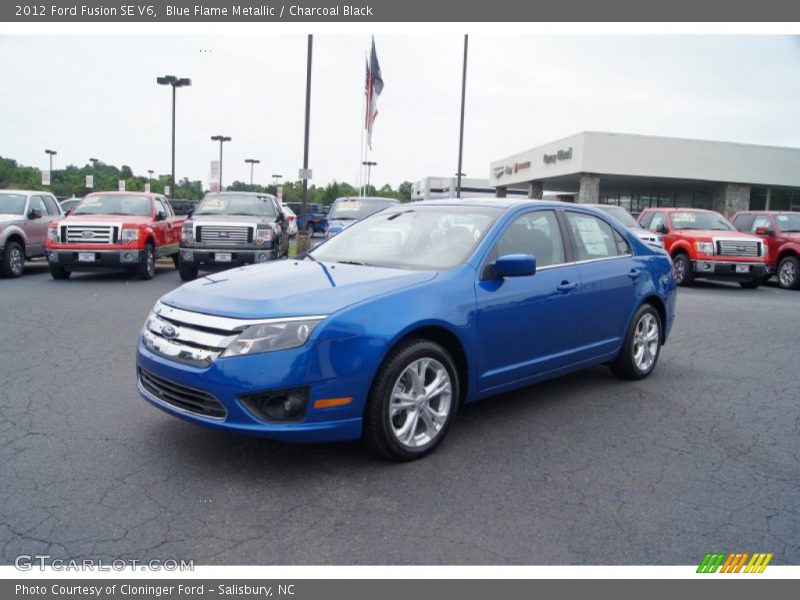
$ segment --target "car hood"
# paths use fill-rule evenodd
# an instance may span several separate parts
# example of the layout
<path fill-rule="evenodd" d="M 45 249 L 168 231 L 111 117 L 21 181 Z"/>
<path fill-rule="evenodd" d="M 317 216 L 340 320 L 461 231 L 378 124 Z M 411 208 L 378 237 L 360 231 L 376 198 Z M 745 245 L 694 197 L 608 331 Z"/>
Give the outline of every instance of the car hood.
<path fill-rule="evenodd" d="M 17 214 L 8 214 L 0 213 L 0 225 L 6 225 L 17 222 L 21 222 L 25 220 L 25 216 Z"/>
<path fill-rule="evenodd" d="M 129 223 L 139 223 L 144 224 L 151 223 L 154 219 L 150 216 L 124 215 L 111 215 L 99 214 L 95 215 L 87 214 L 71 214 L 60 221 L 66 224 L 85 222 L 100 223 L 118 223 L 122 222 Z"/>
<path fill-rule="evenodd" d="M 182 286 L 164 296 L 161 301 L 176 308 L 213 315 L 249 319 L 255 319 L 288 316 L 328 315 L 360 301 L 430 281 L 438 274 L 433 271 L 414 271 L 332 263 L 315 262 L 310 260 L 285 260 L 239 268 L 211 274 Z"/>
<path fill-rule="evenodd" d="M 328 219 L 328 230 L 340 231 L 348 227 L 358 220 L 350 220 L 346 219 L 342 220 L 338 219 L 334 219 L 332 220 Z"/>
<path fill-rule="evenodd" d="M 736 231 L 708 230 L 675 230 L 670 233 L 683 237 L 700 240 L 717 239 L 717 238 L 756 241 L 761 241 L 758 237 L 740 232 Z"/>
<path fill-rule="evenodd" d="M 199 225 L 211 223 L 220 223 L 241 224 L 248 223 L 252 224 L 263 223 L 275 223 L 275 217 L 261 216 L 237 215 L 193 215 L 190 220 Z"/>

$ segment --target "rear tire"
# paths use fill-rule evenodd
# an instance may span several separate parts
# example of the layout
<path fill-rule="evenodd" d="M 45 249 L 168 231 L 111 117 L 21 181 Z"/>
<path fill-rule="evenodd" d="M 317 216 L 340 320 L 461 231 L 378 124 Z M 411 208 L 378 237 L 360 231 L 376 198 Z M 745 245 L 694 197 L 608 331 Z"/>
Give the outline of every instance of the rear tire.
<path fill-rule="evenodd" d="M 778 279 L 780 287 L 787 289 L 800 289 L 800 259 L 795 256 L 787 256 L 780 261 L 777 272 Z"/>
<path fill-rule="evenodd" d="M 369 450 L 388 459 L 396 461 L 408 461 L 420 458 L 431 452 L 441 443 L 456 415 L 460 397 L 459 382 L 456 367 L 449 353 L 440 345 L 424 339 L 411 339 L 401 344 L 391 351 L 380 368 L 371 388 L 365 411 L 363 425 L 363 441 Z"/>
<path fill-rule="evenodd" d="M 138 266 L 136 270 L 138 278 L 142 280 L 151 280 L 155 275 L 155 252 L 152 243 L 147 243 L 143 252 L 142 262 Z"/>
<path fill-rule="evenodd" d="M 682 286 L 685 285 L 691 285 L 694 281 L 694 275 L 689 257 L 683 253 L 678 253 L 673 259 L 673 270 L 674 272 L 676 285 Z"/>
<path fill-rule="evenodd" d="M 636 312 L 631 322 L 619 355 L 609 366 L 613 373 L 624 379 L 637 380 L 647 377 L 655 368 L 660 352 L 662 332 L 662 322 L 657 310 L 651 304 L 643 304 Z"/>
<path fill-rule="evenodd" d="M 198 274 L 198 268 L 194 265 L 188 264 L 180 260 L 178 267 L 179 272 L 181 280 L 186 281 L 191 281 L 197 278 Z"/>
<path fill-rule="evenodd" d="M 5 277 L 14 278 L 21 276 L 24 270 L 25 256 L 24 251 L 21 245 L 14 241 L 9 241 L 5 246 L 2 263 L 0 266 L 0 271 Z"/>
<path fill-rule="evenodd" d="M 71 276 L 71 272 L 62 266 L 58 265 L 52 265 L 52 263 L 49 267 L 50 273 L 53 279 L 60 280 L 66 280 Z"/>

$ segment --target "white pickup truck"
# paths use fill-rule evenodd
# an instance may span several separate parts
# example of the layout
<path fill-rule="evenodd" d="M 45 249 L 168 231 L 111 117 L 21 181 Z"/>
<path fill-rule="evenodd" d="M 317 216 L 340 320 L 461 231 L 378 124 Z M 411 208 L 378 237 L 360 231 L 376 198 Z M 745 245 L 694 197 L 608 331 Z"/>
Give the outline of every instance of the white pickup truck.
<path fill-rule="evenodd" d="M 0 190 L 0 274 L 6 277 L 19 277 L 23 274 L 25 259 L 45 257 L 45 245 L 50 223 L 61 219 L 64 215 L 63 211 L 53 195 L 47 192 L 20 190 Z"/>

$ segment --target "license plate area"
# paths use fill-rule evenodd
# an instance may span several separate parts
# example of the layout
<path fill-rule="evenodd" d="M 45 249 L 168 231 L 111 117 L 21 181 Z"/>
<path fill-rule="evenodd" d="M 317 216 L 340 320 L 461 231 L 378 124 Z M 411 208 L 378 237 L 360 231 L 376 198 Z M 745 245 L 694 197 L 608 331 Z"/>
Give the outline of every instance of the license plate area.
<path fill-rule="evenodd" d="M 231 262 L 232 258 L 232 254 L 230 253 L 215 253 L 215 261 L 218 262 L 224 263 L 229 262 Z"/>
<path fill-rule="evenodd" d="M 736 265 L 735 269 L 736 273 L 749 273 L 750 271 L 750 265 Z"/>
<path fill-rule="evenodd" d="M 91 252 L 79 252 L 78 255 L 78 262 L 95 262 L 95 253 Z"/>

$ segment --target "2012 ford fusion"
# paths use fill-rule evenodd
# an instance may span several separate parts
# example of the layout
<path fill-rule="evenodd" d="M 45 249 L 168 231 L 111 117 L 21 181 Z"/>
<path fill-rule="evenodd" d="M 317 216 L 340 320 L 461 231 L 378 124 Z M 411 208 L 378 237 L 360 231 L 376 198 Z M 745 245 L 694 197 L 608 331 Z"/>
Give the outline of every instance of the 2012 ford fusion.
<path fill-rule="evenodd" d="M 496 199 L 475 199 L 399 204 L 358 222 L 297 259 L 248 266 L 199 279 L 164 295 L 151 312 L 140 335 L 137 359 L 138 390 L 148 401 L 171 414 L 210 427 L 299 442 L 362 439 L 369 448 L 392 460 L 411 460 L 429 453 L 445 438 L 462 404 L 603 363 L 624 379 L 641 379 L 652 373 L 673 323 L 676 291 L 671 260 L 662 249 L 642 242 L 614 219 L 594 208 L 573 204 Z"/>

